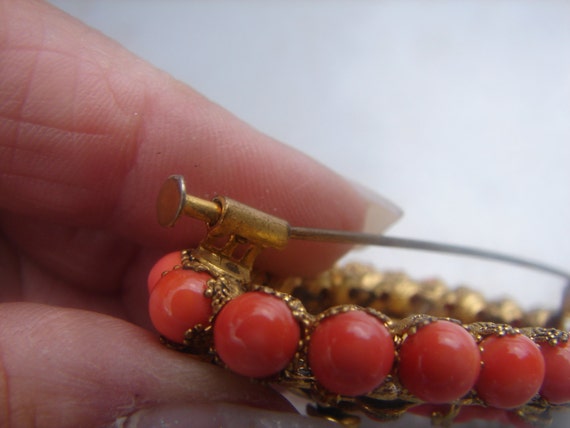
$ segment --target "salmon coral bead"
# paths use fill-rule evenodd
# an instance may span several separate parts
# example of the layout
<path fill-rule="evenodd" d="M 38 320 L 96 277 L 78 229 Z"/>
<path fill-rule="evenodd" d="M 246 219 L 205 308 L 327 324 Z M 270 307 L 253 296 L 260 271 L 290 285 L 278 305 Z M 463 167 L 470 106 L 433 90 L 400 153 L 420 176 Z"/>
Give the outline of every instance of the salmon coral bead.
<path fill-rule="evenodd" d="M 449 321 L 436 321 L 420 328 L 413 334 L 406 338 L 400 349 L 399 378 L 405 388 L 414 395 L 424 401 L 431 403 L 448 403 L 460 398 L 470 391 L 477 380 L 481 365 L 481 357 L 476 341 L 462 326 Z"/>
<path fill-rule="evenodd" d="M 285 368 L 293 358 L 298 348 L 300 337 L 300 328 L 286 303 L 277 297 L 261 292 L 247 292 L 230 301 L 221 309 L 214 322 L 214 343 L 217 354 L 226 365 L 234 372 L 248 377 L 261 378 L 276 374 Z"/>
<path fill-rule="evenodd" d="M 203 272 L 196 272 L 192 270 L 177 269 L 167 273 L 159 280 L 151 293 L 149 301 L 149 311 L 152 322 L 158 332 L 170 340 L 181 344 L 184 339 L 184 333 L 198 324 L 207 325 L 212 314 L 211 300 L 203 296 L 209 279 L 213 278 L 208 274 Z"/>
<path fill-rule="evenodd" d="M 370 392 L 380 385 L 391 370 L 394 358 L 394 345 L 390 333 L 380 320 L 373 316 L 362 311 L 350 311 L 325 318 L 315 329 L 311 336 L 308 353 L 310 367 L 317 381 L 330 392 L 350 396 L 362 395 Z"/>
<path fill-rule="evenodd" d="M 167 254 L 161 258 L 154 264 L 149 273 L 147 281 L 148 289 L 150 294 L 162 276 L 163 273 L 170 271 L 177 265 L 181 265 L 181 255 L 180 251 L 176 251 Z"/>
<path fill-rule="evenodd" d="M 556 346 L 552 346 L 545 343 L 541 345 L 541 351 L 545 361 L 545 378 L 540 392 L 543 397 L 553 404 L 562 404 L 570 402 L 570 342 L 561 343 Z"/>
<path fill-rule="evenodd" d="M 545 364 L 539 347 L 526 336 L 518 334 L 499 337 L 495 336 L 486 337 L 481 343 L 483 366 L 476 387 L 478 395 L 489 405 L 497 408 L 510 409 L 524 405 L 537 394 L 543 382 L 545 370 Z"/>

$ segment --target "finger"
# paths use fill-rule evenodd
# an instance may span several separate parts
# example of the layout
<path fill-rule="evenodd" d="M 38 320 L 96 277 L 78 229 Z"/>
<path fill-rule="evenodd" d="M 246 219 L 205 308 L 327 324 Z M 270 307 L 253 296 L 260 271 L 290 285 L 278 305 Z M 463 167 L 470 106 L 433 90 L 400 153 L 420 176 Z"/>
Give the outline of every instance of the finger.
<path fill-rule="evenodd" d="M 153 428 L 158 426 L 163 427 L 190 427 L 213 428 L 221 427 L 230 428 L 248 427 L 253 428 L 277 428 L 285 426 L 291 428 L 338 428 L 339 424 L 321 419 L 304 417 L 296 414 L 255 409 L 242 406 L 223 404 L 189 405 L 173 405 L 141 410 L 125 419 L 119 421 L 112 427 L 123 428 Z"/>
<path fill-rule="evenodd" d="M 205 230 L 189 220 L 173 231 L 164 231 L 156 225 L 154 203 L 158 189 L 165 178 L 174 173 L 185 175 L 191 193 L 207 198 L 224 194 L 286 219 L 295 225 L 357 230 L 362 228 L 370 205 L 350 184 L 321 165 L 258 132 L 187 87 L 135 57 L 110 40 L 45 3 L 21 1 L 4 3 L 0 21 L 0 77 L 0 93 L 3 101 L 0 105 L 0 205 L 15 213 L 36 216 L 40 214 L 45 221 L 92 228 L 105 227 L 146 246 L 162 246 L 164 251 L 196 244 Z M 300 244 L 283 253 L 268 256 L 267 266 L 273 270 L 305 272 L 315 272 L 330 264 L 343 250 L 331 245 L 316 249 L 308 244 Z M 393 219 L 389 211 L 380 209 L 379 213 Z"/>
<path fill-rule="evenodd" d="M 270 389 L 235 376 L 217 367 L 162 347 L 152 335 L 137 327 L 117 319 L 84 311 L 54 308 L 42 305 L 16 303 L 0 305 L 0 426 L 37 427 L 54 427 L 101 426 L 126 417 L 142 409 L 169 404 L 179 405 L 195 403 L 231 403 L 265 408 L 276 411 L 291 411 L 292 407 L 280 396 Z"/>

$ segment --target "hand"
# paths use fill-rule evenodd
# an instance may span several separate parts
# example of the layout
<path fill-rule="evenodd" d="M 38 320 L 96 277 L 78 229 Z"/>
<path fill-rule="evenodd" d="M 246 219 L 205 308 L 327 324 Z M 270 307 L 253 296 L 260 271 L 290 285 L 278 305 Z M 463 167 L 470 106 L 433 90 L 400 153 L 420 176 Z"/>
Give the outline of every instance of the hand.
<path fill-rule="evenodd" d="M 293 224 L 360 231 L 372 205 L 340 177 L 301 154 L 257 132 L 199 94 L 137 58 L 107 38 L 47 4 L 39 2 L 0 0 L 0 241 L 0 313 L 0 426 L 72 427 L 109 425 L 151 426 L 159 420 L 190 420 L 203 427 L 267 420 L 269 425 L 308 426 L 326 422 L 299 417 L 279 394 L 219 368 L 163 348 L 150 328 L 147 312 L 146 276 L 153 262 L 165 252 L 196 245 L 205 231 L 191 220 L 182 220 L 173 231 L 160 228 L 156 222 L 154 204 L 159 187 L 170 174 L 183 174 L 192 193 L 207 199 L 222 193 L 288 220 Z M 330 265 L 345 249 L 334 245 L 292 244 L 286 252 L 268 251 L 261 260 L 261 268 L 280 273 L 311 275 Z"/>

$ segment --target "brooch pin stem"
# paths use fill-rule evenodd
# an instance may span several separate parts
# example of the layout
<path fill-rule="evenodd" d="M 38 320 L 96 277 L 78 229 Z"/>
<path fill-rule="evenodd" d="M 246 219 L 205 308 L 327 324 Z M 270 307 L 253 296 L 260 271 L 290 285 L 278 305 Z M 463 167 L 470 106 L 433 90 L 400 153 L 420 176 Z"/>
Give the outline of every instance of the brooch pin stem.
<path fill-rule="evenodd" d="M 173 226 L 180 216 L 184 214 L 206 222 L 210 228 L 209 234 L 215 236 L 236 235 L 261 248 L 270 247 L 280 249 L 285 247 L 289 239 L 316 241 L 349 244 L 359 244 L 429 251 L 474 257 L 513 264 L 558 276 L 570 281 L 570 273 L 543 263 L 497 252 L 470 247 L 413 239 L 355 232 L 303 227 L 293 227 L 286 221 L 225 197 L 218 197 L 210 202 L 187 194 L 183 176 L 173 175 L 164 184 L 159 195 L 157 207 L 159 223 L 164 226 Z"/>

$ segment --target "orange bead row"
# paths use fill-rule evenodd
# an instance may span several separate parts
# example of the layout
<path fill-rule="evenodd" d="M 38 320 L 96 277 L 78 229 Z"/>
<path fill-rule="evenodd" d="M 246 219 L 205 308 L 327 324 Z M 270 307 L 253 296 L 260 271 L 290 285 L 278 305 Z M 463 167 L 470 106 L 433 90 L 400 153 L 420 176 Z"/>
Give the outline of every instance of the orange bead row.
<path fill-rule="evenodd" d="M 183 343 L 187 331 L 197 325 L 213 328 L 213 348 L 221 361 L 235 373 L 254 378 L 266 378 L 278 375 L 301 353 L 318 385 L 331 393 L 351 397 L 369 394 L 381 385 L 391 373 L 410 394 L 427 403 L 452 403 L 473 392 L 486 405 L 501 409 L 512 409 L 525 405 L 538 394 L 553 404 L 570 403 L 570 347 L 567 342 L 538 344 L 519 332 L 499 336 L 491 334 L 476 340 L 469 328 L 451 320 L 440 319 L 417 326 L 401 335 L 392 335 L 389 321 L 364 309 L 353 308 L 317 317 L 308 330 L 304 328 L 283 299 L 262 291 L 246 292 L 230 300 L 214 315 L 211 300 L 205 294 L 211 276 L 207 273 L 184 269 L 171 269 L 180 262 L 180 254 L 166 256 L 157 263 L 149 275 L 149 311 L 154 327 L 171 342 Z"/>

